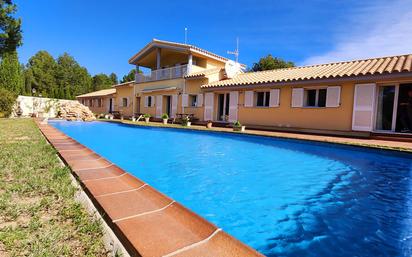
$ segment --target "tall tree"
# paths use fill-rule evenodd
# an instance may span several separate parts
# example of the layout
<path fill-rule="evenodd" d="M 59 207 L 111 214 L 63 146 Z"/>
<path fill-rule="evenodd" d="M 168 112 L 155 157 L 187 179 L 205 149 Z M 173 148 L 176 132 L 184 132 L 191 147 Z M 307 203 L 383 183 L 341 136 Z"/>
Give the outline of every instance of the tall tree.
<path fill-rule="evenodd" d="M 294 63 L 290 61 L 286 61 L 280 58 L 276 57 L 274 57 L 270 54 L 265 57 L 260 58 L 258 62 L 253 64 L 251 71 L 260 71 L 277 69 L 294 67 L 295 65 Z"/>
<path fill-rule="evenodd" d="M 106 75 L 107 74 L 99 73 L 101 74 L 96 74 L 92 79 L 92 85 L 93 91 L 109 88 L 113 85 L 114 85 L 112 78 Z"/>
<path fill-rule="evenodd" d="M 17 9 L 16 5 L 12 3 L 12 0 L 0 0 L 0 54 L 2 57 L 4 53 L 10 52 L 14 52 L 22 43 L 21 19 L 13 16 Z"/>
<path fill-rule="evenodd" d="M 123 83 L 135 80 L 135 74 L 136 70 L 134 69 L 132 69 L 127 75 L 123 76 L 122 81 L 121 79 L 121 83 Z"/>
<path fill-rule="evenodd" d="M 56 92 L 58 91 L 55 74 L 56 76 L 57 64 L 53 57 L 46 51 L 39 51 L 33 56 L 29 60 L 27 66 L 27 71 L 25 72 L 26 88 L 30 88 L 36 92 L 36 96 L 40 94 L 45 97 L 54 97 Z"/>
<path fill-rule="evenodd" d="M 118 84 L 118 79 L 116 74 L 115 73 L 111 73 L 109 76 L 111 80 L 113 85 Z"/>
<path fill-rule="evenodd" d="M 12 52 L 6 52 L 4 53 L 0 63 L 0 87 L 8 90 L 16 94 L 24 94 L 26 90 L 25 90 L 23 78 L 23 71 L 18 59 L 16 50 Z"/>
<path fill-rule="evenodd" d="M 54 92 L 54 96 L 58 98 L 73 99 L 78 95 L 89 92 L 92 89 L 91 84 L 91 77 L 86 68 L 80 66 L 74 58 L 65 52 L 64 54 L 58 57 L 57 62 L 57 68 L 55 74 L 56 82 L 58 90 Z"/>

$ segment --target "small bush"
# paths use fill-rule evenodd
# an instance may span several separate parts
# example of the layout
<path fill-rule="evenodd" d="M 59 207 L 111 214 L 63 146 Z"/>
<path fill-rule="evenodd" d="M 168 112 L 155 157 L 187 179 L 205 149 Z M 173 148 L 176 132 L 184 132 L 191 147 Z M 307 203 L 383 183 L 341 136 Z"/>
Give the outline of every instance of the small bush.
<path fill-rule="evenodd" d="M 163 119 L 169 119 L 169 117 L 167 113 L 163 113 L 161 117 Z"/>
<path fill-rule="evenodd" d="M 239 122 L 241 121 L 237 121 L 233 123 L 233 127 L 239 128 L 243 125 Z"/>
<path fill-rule="evenodd" d="M 149 114 L 144 114 L 143 117 L 146 118 L 150 118 L 152 116 Z"/>
<path fill-rule="evenodd" d="M 0 88 L 0 117 L 9 117 L 13 109 L 13 106 L 16 100 L 16 96 L 11 92 L 3 88 Z"/>

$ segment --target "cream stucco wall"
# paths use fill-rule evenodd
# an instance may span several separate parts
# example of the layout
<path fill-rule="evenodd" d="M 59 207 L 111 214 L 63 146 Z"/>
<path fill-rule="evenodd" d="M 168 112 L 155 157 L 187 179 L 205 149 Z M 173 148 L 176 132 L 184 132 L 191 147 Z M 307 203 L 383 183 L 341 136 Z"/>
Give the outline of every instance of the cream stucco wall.
<path fill-rule="evenodd" d="M 133 84 L 129 85 L 121 86 L 116 87 L 116 95 L 115 106 L 114 110 L 119 112 L 123 115 L 129 117 L 133 116 L 133 93 L 134 87 L 133 89 Z M 122 104 L 123 98 L 129 98 L 127 107 L 123 107 Z"/>

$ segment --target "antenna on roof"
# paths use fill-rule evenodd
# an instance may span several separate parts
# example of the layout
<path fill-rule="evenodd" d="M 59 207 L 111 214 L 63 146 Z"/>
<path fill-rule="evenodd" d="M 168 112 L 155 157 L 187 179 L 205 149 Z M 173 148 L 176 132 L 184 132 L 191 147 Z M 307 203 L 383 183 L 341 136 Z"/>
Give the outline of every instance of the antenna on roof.
<path fill-rule="evenodd" d="M 235 56 L 235 60 L 237 64 L 238 63 L 239 53 L 239 37 L 237 37 L 236 40 L 236 50 L 234 51 L 227 51 L 228 54 L 233 54 Z"/>
<path fill-rule="evenodd" d="M 187 34 L 188 30 L 186 26 L 185 29 L 185 39 L 184 43 L 187 44 Z"/>

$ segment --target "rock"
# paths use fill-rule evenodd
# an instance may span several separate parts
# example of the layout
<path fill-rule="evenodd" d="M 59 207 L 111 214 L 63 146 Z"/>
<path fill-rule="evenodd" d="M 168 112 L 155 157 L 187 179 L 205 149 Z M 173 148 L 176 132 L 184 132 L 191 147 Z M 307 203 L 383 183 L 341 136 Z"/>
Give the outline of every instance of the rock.
<path fill-rule="evenodd" d="M 64 119 L 71 121 L 81 120 L 86 121 L 92 121 L 96 119 L 94 115 L 87 106 L 85 106 L 78 102 L 66 102 L 68 103 L 63 103 L 60 105 L 60 109 L 58 113 L 58 117 Z"/>

